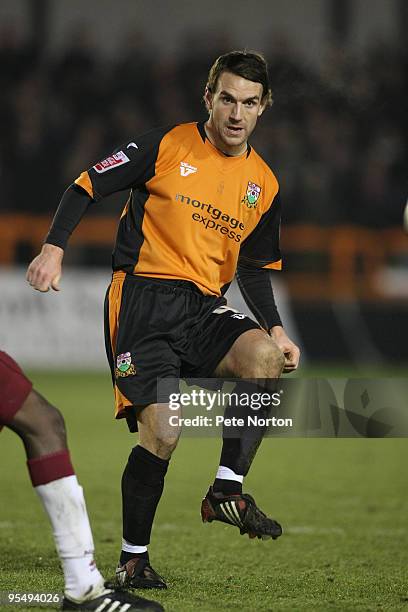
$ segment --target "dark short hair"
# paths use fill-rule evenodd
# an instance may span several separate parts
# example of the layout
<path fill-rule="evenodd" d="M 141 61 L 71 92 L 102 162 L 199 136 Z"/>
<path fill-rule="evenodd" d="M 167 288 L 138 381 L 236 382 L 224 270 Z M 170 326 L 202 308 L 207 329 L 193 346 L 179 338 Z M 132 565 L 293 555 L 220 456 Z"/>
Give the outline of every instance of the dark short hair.
<path fill-rule="evenodd" d="M 262 96 L 262 100 L 266 100 L 267 105 L 272 105 L 272 94 L 270 86 L 267 63 L 262 54 L 256 52 L 238 51 L 232 51 L 217 58 L 209 72 L 207 84 L 208 90 L 213 93 L 216 91 L 218 81 L 222 72 L 230 72 L 251 81 L 260 83 L 263 89 Z"/>

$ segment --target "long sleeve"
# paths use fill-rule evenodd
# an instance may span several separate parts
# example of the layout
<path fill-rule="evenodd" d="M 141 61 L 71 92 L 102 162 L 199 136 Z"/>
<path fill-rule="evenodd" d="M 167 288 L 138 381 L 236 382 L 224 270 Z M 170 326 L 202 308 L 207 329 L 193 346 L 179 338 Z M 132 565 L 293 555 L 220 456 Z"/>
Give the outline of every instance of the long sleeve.
<path fill-rule="evenodd" d="M 271 280 L 271 274 L 269 270 L 251 267 L 240 264 L 237 269 L 236 276 L 240 290 L 247 305 L 259 323 L 264 329 L 269 330 L 274 326 L 281 326 L 282 322 L 276 306 Z"/>
<path fill-rule="evenodd" d="M 56 212 L 50 230 L 44 242 L 55 245 L 65 249 L 70 236 L 92 203 L 92 199 L 87 192 L 73 183 L 65 192 L 62 197 Z"/>
<path fill-rule="evenodd" d="M 57 210 L 45 242 L 65 248 L 71 234 L 80 221 L 92 202 L 96 202 L 113 193 L 141 187 L 153 176 L 159 147 L 164 134 L 168 133 L 169 127 L 152 130 L 125 143 L 116 148 L 110 155 L 82 173 L 64 193 Z"/>
<path fill-rule="evenodd" d="M 262 327 L 268 330 L 274 326 L 282 324 L 275 302 L 271 280 L 271 269 L 281 269 L 281 257 L 279 245 L 281 208 L 279 190 L 271 205 L 254 230 L 244 242 L 241 247 L 236 274 L 238 285 L 246 303 Z"/>

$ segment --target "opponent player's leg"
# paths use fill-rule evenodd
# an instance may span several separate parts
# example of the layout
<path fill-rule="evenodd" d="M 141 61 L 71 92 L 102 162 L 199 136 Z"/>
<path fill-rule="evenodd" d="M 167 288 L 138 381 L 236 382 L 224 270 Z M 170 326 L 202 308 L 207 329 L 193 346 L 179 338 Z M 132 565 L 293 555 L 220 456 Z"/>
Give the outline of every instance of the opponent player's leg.
<path fill-rule="evenodd" d="M 82 489 L 78 483 L 71 463 L 67 446 L 64 420 L 59 411 L 33 389 L 31 383 L 12 359 L 0 351 L 0 425 L 4 425 L 17 433 L 22 440 L 26 450 L 28 468 L 33 485 L 42 502 L 51 522 L 56 546 L 63 567 L 65 582 L 65 596 L 63 609 L 97 609 L 104 601 L 112 603 L 129 604 L 128 610 L 163 609 L 155 604 L 106 588 L 103 579 L 96 566 L 93 556 L 93 541 Z"/>
<path fill-rule="evenodd" d="M 64 420 L 59 411 L 51 405 L 36 390 L 31 390 L 27 398 L 12 420 L 5 425 L 19 435 L 26 449 L 27 465 L 33 486 L 40 499 L 51 521 L 56 547 L 62 563 L 65 581 L 65 593 L 69 597 L 78 601 L 89 591 L 102 589 L 104 581 L 95 564 L 93 556 L 94 546 L 85 505 L 82 488 L 78 484 L 67 447 Z"/>
<path fill-rule="evenodd" d="M 122 477 L 123 525 L 123 541 L 117 576 L 119 583 L 132 588 L 166 588 L 165 580 L 150 566 L 148 550 L 151 532 L 156 510 L 164 489 L 164 481 L 171 455 L 177 445 L 180 429 L 169 424 L 169 409 L 167 404 L 152 404 L 141 410 L 138 416 L 139 444 L 134 447 L 130 455 Z"/>

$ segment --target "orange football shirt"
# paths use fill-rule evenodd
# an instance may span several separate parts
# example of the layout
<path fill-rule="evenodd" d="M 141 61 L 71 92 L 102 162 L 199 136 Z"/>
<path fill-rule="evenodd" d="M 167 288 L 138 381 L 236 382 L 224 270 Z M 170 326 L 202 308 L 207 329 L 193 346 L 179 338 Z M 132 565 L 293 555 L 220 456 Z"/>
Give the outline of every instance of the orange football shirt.
<path fill-rule="evenodd" d="M 75 181 L 96 201 L 114 192 L 131 190 L 120 220 L 113 256 L 113 269 L 133 274 L 166 279 L 180 279 L 194 282 L 205 295 L 218 295 L 223 294 L 234 277 L 238 260 L 253 267 L 281 269 L 281 258 L 279 248 L 280 210 L 278 182 L 270 168 L 250 146 L 242 156 L 234 157 L 225 155 L 212 145 L 205 134 L 204 123 L 189 123 L 152 131 L 122 145 L 109 156 L 84 173 Z"/>

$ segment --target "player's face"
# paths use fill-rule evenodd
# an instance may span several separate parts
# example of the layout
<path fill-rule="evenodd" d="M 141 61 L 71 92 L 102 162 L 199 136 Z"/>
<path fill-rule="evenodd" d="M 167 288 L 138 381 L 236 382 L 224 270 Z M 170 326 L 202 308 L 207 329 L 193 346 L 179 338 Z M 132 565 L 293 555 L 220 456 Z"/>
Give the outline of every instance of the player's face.
<path fill-rule="evenodd" d="M 205 95 L 205 100 L 210 116 L 206 126 L 209 137 L 215 146 L 228 155 L 240 155 L 247 149 L 247 141 L 255 127 L 258 118 L 262 113 L 266 105 L 262 101 L 262 85 L 229 72 L 222 72 L 218 80 L 216 91 L 212 93 L 206 90 Z"/>

